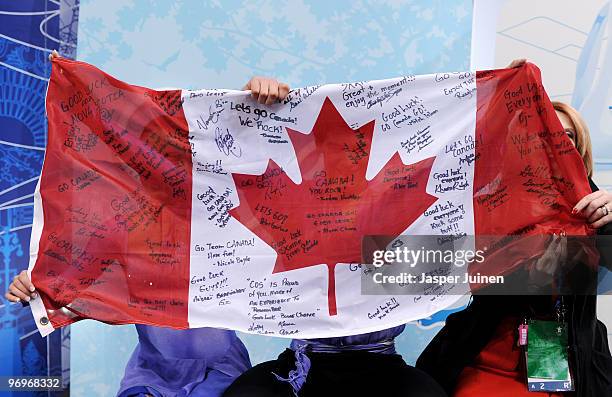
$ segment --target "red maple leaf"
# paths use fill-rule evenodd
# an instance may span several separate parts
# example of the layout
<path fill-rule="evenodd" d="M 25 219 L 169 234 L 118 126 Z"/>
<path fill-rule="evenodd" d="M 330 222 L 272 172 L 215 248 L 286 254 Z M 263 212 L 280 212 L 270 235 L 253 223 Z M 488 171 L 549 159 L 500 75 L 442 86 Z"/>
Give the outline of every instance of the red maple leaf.
<path fill-rule="evenodd" d="M 326 98 L 311 133 L 307 134 L 287 129 L 297 157 L 303 182 L 296 185 L 274 161 L 270 160 L 266 171 L 260 175 L 232 174 L 241 205 L 229 211 L 231 215 L 273 248 L 278 253 L 273 273 L 288 271 L 323 264 L 327 264 L 329 277 L 328 290 L 329 315 L 337 314 L 334 269 L 337 263 L 361 263 L 361 238 L 366 235 L 399 235 L 437 199 L 425 192 L 434 157 L 406 166 L 397 152 L 371 182 L 365 179 L 374 129 L 374 120 L 356 130 L 350 128 L 330 100 Z"/>

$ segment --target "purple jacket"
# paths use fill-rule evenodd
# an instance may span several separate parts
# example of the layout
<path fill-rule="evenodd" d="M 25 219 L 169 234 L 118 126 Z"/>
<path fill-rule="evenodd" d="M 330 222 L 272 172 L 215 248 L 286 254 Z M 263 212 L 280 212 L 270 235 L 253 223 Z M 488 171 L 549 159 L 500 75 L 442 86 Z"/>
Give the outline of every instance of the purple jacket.
<path fill-rule="evenodd" d="M 149 393 L 155 397 L 220 397 L 224 391 L 238 376 L 251 367 L 247 350 L 235 333 L 231 331 L 207 328 L 181 330 L 141 325 L 136 325 L 139 341 L 125 369 L 125 374 L 120 386 L 118 397 L 139 397 Z"/>
<path fill-rule="evenodd" d="M 308 344 L 312 346 L 314 351 L 339 351 L 344 349 L 351 350 L 364 350 L 368 351 L 381 352 L 377 345 L 383 345 L 387 342 L 391 342 L 404 331 L 405 325 L 395 327 L 376 332 L 340 337 L 303 340 L 296 339 L 291 342 L 291 347 L 294 351 L 299 345 Z M 392 344 L 390 344 L 391 349 L 382 348 L 383 353 L 396 353 Z"/>

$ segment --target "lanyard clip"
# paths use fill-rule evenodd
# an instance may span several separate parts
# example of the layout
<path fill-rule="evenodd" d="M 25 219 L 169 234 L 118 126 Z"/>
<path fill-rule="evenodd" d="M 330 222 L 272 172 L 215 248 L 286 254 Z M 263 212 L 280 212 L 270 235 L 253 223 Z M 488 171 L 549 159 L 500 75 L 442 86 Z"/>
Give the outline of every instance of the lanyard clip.
<path fill-rule="evenodd" d="M 519 346 L 526 346 L 527 344 L 528 328 L 528 322 L 526 317 L 524 317 L 522 325 L 521 323 L 518 328 L 519 338 L 518 337 Z"/>

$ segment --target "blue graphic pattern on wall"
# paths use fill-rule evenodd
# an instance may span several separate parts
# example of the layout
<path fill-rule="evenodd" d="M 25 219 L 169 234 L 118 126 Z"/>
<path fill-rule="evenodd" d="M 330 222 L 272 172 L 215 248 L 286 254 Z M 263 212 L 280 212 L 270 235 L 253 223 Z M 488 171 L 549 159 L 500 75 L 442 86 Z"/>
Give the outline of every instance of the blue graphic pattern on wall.
<path fill-rule="evenodd" d="M 172 2 L 163 0 L 84 0 L 81 9 L 79 58 L 96 65 L 124 80 L 134 84 L 172 86 L 184 88 L 221 87 L 240 87 L 250 75 L 271 75 L 297 86 L 334 82 L 388 78 L 411 73 L 428 73 L 438 71 L 463 70 L 468 68 L 471 27 L 471 0 L 433 0 L 344 1 L 310 0 L 276 1 L 213 0 Z"/>
<path fill-rule="evenodd" d="M 9 303 L 3 296 L 14 277 L 28 266 L 29 243 L 33 211 L 33 194 L 42 164 L 46 142 L 46 124 L 44 103 L 50 66 L 48 55 L 52 49 L 59 49 L 64 56 L 74 57 L 76 51 L 78 6 L 78 0 L 22 0 L 0 3 L 0 289 L 3 293 L 0 304 L 0 375 L 25 376 L 62 376 L 65 384 L 69 385 L 69 358 L 70 328 L 63 330 L 43 339 L 39 335 L 30 311 L 19 304 Z M 68 395 L 60 392 L 20 392 L 13 395 L 22 397 Z M 1 395 L 11 395 L 8 391 Z"/>
<path fill-rule="evenodd" d="M 389 78 L 412 73 L 418 74 L 469 69 L 472 5 L 471 0 L 355 0 L 351 1 L 309 0 L 208 0 L 196 1 L 136 0 L 81 0 L 78 59 L 92 63 L 118 78 L 131 83 L 152 87 L 209 88 L 240 88 L 253 75 L 273 76 L 295 87 L 323 83 Z M 116 391 L 126 362 L 136 343 L 134 326 L 111 326 L 87 320 L 72 326 L 72 390 L 75 395 L 108 396 Z M 397 340 L 398 351 L 412 364 L 423 348 L 441 327 L 447 314 L 455 308 L 411 324 Z M 288 344 L 288 340 L 241 334 L 254 364 L 276 357 Z"/>

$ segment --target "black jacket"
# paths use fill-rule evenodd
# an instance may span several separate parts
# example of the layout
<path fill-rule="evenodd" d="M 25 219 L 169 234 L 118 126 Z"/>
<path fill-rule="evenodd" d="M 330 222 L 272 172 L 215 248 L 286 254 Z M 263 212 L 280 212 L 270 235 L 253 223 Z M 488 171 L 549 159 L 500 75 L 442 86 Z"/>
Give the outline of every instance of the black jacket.
<path fill-rule="evenodd" d="M 459 375 L 466 366 L 471 365 L 480 352 L 492 338 L 501 320 L 508 315 L 516 315 L 520 317 L 520 311 L 528 304 L 533 306 L 534 300 L 550 304 L 550 298 L 546 296 L 521 296 L 475 295 L 466 309 L 449 315 L 445 325 L 425 349 L 417 360 L 416 367 L 426 372 L 440 383 L 449 395 L 453 394 Z M 575 385 L 576 397 L 612 397 L 612 357 L 609 350 L 606 326 L 596 319 L 596 295 L 575 295 L 564 297 L 567 310 L 569 352 Z M 612 235 L 612 223 L 598 230 L 599 234 Z M 599 189 L 591 182 L 592 191 Z M 602 256 L 612 253 L 599 251 Z"/>

